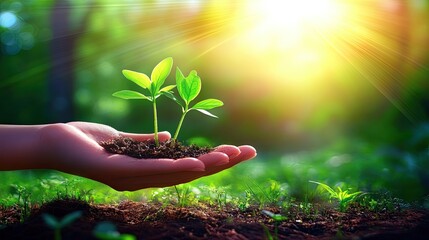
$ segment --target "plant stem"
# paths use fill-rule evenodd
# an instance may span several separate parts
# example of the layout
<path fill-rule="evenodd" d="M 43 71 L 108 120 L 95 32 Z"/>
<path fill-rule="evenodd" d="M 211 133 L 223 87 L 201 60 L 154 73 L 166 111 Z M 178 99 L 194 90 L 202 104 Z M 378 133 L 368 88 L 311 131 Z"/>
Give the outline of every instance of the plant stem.
<path fill-rule="evenodd" d="M 181 206 L 181 196 L 179 191 L 177 187 L 177 185 L 174 185 L 175 190 L 177 195 L 178 203 L 179 206 Z"/>
<path fill-rule="evenodd" d="M 54 239 L 56 240 L 60 240 L 62 239 L 61 234 L 61 229 L 60 227 L 56 227 L 54 230 Z"/>
<path fill-rule="evenodd" d="M 187 103 L 183 112 L 177 128 L 175 133 L 172 139 L 172 142 L 175 142 L 177 138 L 179 133 L 185 117 L 188 111 L 188 105 Z"/>
<path fill-rule="evenodd" d="M 176 141 L 177 138 L 181 127 L 186 114 L 186 113 L 185 111 L 182 115 L 177 128 L 173 138 L 172 140 L 173 142 Z"/>
<path fill-rule="evenodd" d="M 154 119 L 154 136 L 155 144 L 158 148 L 159 145 L 158 132 L 158 130 L 157 115 L 156 102 L 155 98 L 154 96 L 153 103 Z"/>

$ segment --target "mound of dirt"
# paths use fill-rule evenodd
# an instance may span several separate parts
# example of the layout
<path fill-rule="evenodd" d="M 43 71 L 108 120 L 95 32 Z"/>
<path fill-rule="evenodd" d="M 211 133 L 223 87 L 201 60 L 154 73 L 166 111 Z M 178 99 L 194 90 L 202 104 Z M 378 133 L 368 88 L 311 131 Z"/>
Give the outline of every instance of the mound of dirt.
<path fill-rule="evenodd" d="M 201 155 L 211 152 L 214 149 L 206 147 L 201 147 L 194 145 L 187 146 L 177 141 L 173 142 L 169 141 L 159 143 L 158 147 L 153 140 L 145 141 L 137 141 L 133 139 L 129 138 L 116 138 L 111 140 L 105 141 L 98 143 L 107 151 L 114 154 L 122 154 L 141 159 L 149 159 L 164 158 L 177 159 L 187 157 L 194 157 L 196 158 Z"/>
<path fill-rule="evenodd" d="M 297 208 L 292 208 L 285 210 L 277 208 L 263 208 L 276 213 L 282 213 L 288 219 L 277 223 L 268 217 L 262 214 L 260 209 L 253 207 L 243 210 L 227 207 L 221 209 L 217 206 L 179 207 L 128 201 L 113 205 L 93 205 L 77 200 L 70 199 L 66 200 L 57 200 L 38 207 L 34 207 L 29 218 L 20 224 L 20 210 L 16 208 L 0 208 L 0 223 L 4 225 L 0 229 L 0 239 L 53 239 L 53 231 L 47 227 L 41 216 L 46 212 L 60 219 L 70 212 L 81 211 L 83 216 L 62 230 L 62 239 L 96 239 L 91 233 L 98 223 L 105 221 L 110 222 L 117 226 L 119 232 L 133 234 L 139 239 L 268 239 L 270 235 L 279 239 L 426 239 L 429 234 L 429 212 L 425 210 L 410 209 L 392 212 L 376 212 L 357 210 L 351 210 L 346 213 L 338 212 L 332 209 L 322 210 L 318 213 L 306 214 Z"/>

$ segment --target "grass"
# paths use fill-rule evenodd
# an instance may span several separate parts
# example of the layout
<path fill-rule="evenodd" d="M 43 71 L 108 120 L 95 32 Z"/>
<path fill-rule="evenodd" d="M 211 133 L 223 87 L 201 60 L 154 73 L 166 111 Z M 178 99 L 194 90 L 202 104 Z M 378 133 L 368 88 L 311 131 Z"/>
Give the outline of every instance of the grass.
<path fill-rule="evenodd" d="M 314 203 L 327 201 L 317 190 L 317 185 L 309 182 L 310 180 L 319 182 L 330 186 L 351 187 L 356 191 L 363 191 L 365 195 L 359 198 L 363 206 L 375 210 L 385 208 L 393 209 L 396 205 L 402 203 L 396 199 L 404 199 L 408 201 L 420 201 L 421 205 L 427 205 L 428 197 L 420 183 L 419 175 L 410 170 L 396 174 L 392 171 L 401 167 L 393 166 L 367 146 L 357 144 L 355 153 L 345 152 L 341 146 L 335 146 L 317 151 L 292 153 L 279 156 L 271 156 L 260 153 L 257 158 L 212 176 L 202 178 L 189 183 L 167 188 L 154 188 L 131 192 L 118 192 L 104 185 L 94 181 L 58 172 L 45 170 L 29 171 L 0 172 L 0 206 L 6 206 L 19 205 L 25 217 L 32 204 L 43 203 L 64 196 L 70 196 L 94 203 L 117 203 L 123 200 L 158 202 L 165 204 L 174 204 L 183 207 L 202 203 L 221 208 L 227 205 L 232 205 L 243 210 L 254 204 L 261 209 L 265 206 L 274 205 L 286 208 L 292 204 L 297 204 L 305 211 L 310 212 Z M 405 183 L 413 187 L 405 188 L 397 186 Z"/>
<path fill-rule="evenodd" d="M 309 182 L 317 184 L 323 190 L 329 193 L 329 198 L 337 200 L 339 204 L 339 209 L 341 212 L 345 212 L 347 208 L 351 205 L 351 203 L 355 202 L 358 197 L 364 193 L 360 192 L 362 191 L 350 192 L 350 189 L 344 190 L 340 187 L 338 185 L 336 189 L 334 189 L 327 185 L 319 182 L 313 181 L 309 181 Z"/>

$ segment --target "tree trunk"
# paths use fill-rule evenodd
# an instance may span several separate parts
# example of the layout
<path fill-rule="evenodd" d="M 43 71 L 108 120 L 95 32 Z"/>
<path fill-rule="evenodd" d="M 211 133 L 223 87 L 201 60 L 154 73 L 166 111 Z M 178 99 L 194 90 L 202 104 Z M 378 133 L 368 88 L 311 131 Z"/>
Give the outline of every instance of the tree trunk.
<path fill-rule="evenodd" d="M 71 25 L 71 6 L 69 5 L 67 0 L 57 0 L 53 9 L 50 21 L 51 22 L 52 38 L 50 51 L 51 59 L 51 69 L 48 78 L 49 104 L 48 109 L 51 122 L 64 122 L 73 120 L 74 110 L 73 112 L 74 64 L 74 54 L 76 39 L 77 36 L 72 32 Z"/>

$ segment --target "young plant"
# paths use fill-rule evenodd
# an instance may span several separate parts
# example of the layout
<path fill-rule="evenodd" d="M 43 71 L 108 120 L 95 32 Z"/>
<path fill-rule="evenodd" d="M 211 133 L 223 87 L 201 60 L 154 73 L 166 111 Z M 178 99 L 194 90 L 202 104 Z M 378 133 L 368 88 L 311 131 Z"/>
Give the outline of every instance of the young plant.
<path fill-rule="evenodd" d="M 183 123 L 185 117 L 187 113 L 193 110 L 196 110 L 208 116 L 216 118 L 218 117 L 207 111 L 208 110 L 218 107 L 223 106 L 223 102 L 217 99 L 206 99 L 196 103 L 192 106 L 190 106 L 191 101 L 192 101 L 197 97 L 201 90 L 201 80 L 196 71 L 192 70 L 186 78 L 178 67 L 176 70 L 176 84 L 178 92 L 183 101 L 184 102 L 180 101 L 176 98 L 170 93 L 164 94 L 172 99 L 180 105 L 182 110 L 182 115 L 179 121 L 178 126 L 172 139 L 173 142 L 177 140 L 179 133 Z"/>
<path fill-rule="evenodd" d="M 129 234 L 123 234 L 119 233 L 116 227 L 113 223 L 109 222 L 102 222 L 97 224 L 97 225 L 93 231 L 93 236 L 101 240 L 134 240 L 137 238 L 133 235 Z"/>
<path fill-rule="evenodd" d="M 31 192 L 24 186 L 13 184 L 10 186 L 16 190 L 17 202 L 18 206 L 20 206 L 21 210 L 21 217 L 20 219 L 22 223 L 28 216 L 29 216 L 31 207 L 31 201 L 30 196 L 31 198 Z"/>
<path fill-rule="evenodd" d="M 183 186 L 180 190 L 176 184 L 174 187 L 177 197 L 177 202 L 180 207 L 184 207 L 188 205 L 190 205 L 190 187 L 188 186 Z"/>
<path fill-rule="evenodd" d="M 273 220 L 274 220 L 275 227 L 274 232 L 274 236 L 272 236 L 267 227 L 263 226 L 267 236 L 267 239 L 273 239 L 271 240 L 278 239 L 279 239 L 278 234 L 278 227 L 281 222 L 287 220 L 287 217 L 284 216 L 280 214 L 276 214 L 270 211 L 266 210 L 262 210 L 262 214 L 263 214 L 269 217 Z"/>
<path fill-rule="evenodd" d="M 60 240 L 61 238 L 61 230 L 65 227 L 69 225 L 76 220 L 81 217 L 82 213 L 81 211 L 77 211 L 70 213 L 60 220 L 49 214 L 43 214 L 42 216 L 45 222 L 48 227 L 54 230 L 54 239 L 56 240 Z"/>
<path fill-rule="evenodd" d="M 140 87 L 149 91 L 149 95 L 145 95 L 139 92 L 128 90 L 123 90 L 113 93 L 113 96 L 124 99 L 141 99 L 151 101 L 153 106 L 154 122 L 154 138 L 156 146 L 159 146 L 158 132 L 157 109 L 156 103 L 156 99 L 163 94 L 168 93 L 176 86 L 174 85 L 169 85 L 165 87 L 161 88 L 171 71 L 173 60 L 170 56 L 167 58 L 163 59 L 160 63 L 156 65 L 151 74 L 151 79 L 146 74 L 133 71 L 129 70 L 123 70 L 122 72 L 125 77 L 129 80 L 135 83 L 140 86 Z"/>
<path fill-rule="evenodd" d="M 309 181 L 309 182 L 317 184 L 325 190 L 330 194 L 330 198 L 337 199 L 340 205 L 340 211 L 343 212 L 346 210 L 350 203 L 354 201 L 354 200 L 363 192 L 359 191 L 353 193 L 349 193 L 347 189 L 343 191 L 340 187 L 337 187 L 337 191 L 336 191 L 329 186 L 325 184 L 319 182 L 313 181 Z"/>

